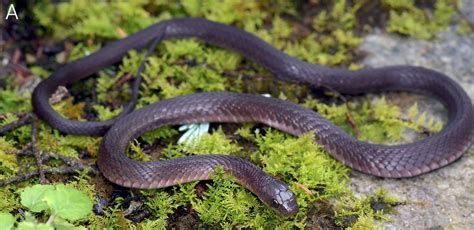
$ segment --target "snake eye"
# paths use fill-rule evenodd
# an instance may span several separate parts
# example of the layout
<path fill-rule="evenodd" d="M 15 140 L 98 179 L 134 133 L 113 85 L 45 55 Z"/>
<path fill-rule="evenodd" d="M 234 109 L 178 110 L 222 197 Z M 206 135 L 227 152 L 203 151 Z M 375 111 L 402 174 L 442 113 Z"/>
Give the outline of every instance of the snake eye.
<path fill-rule="evenodd" d="M 275 199 L 272 199 L 271 204 L 273 207 L 277 207 L 281 204 Z"/>

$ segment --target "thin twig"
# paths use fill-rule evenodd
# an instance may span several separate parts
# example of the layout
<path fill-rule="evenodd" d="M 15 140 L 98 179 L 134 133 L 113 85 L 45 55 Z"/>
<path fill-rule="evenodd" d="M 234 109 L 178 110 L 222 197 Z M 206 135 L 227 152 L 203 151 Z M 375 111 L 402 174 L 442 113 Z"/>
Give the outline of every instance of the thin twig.
<path fill-rule="evenodd" d="M 133 79 L 133 75 L 130 73 L 126 73 L 128 74 L 125 74 L 118 79 L 117 80 L 113 85 L 108 91 L 108 93 L 109 93 L 115 90 L 119 89 L 127 82 Z"/>
<path fill-rule="evenodd" d="M 21 117 L 16 121 L 12 123 L 0 127 L 0 135 L 4 135 L 4 134 L 20 127 L 29 123 L 30 122 L 31 114 L 24 114 L 19 116 Z"/>
<path fill-rule="evenodd" d="M 48 183 L 48 181 L 47 181 L 43 171 L 43 164 L 41 158 L 41 152 L 37 151 L 36 144 L 37 146 L 37 138 L 38 134 L 37 125 L 37 120 L 35 115 L 33 115 L 32 118 L 32 132 L 31 137 L 32 139 L 31 144 L 31 148 L 32 152 L 35 157 L 37 166 L 37 170 L 40 178 L 40 183 L 43 184 Z"/>
<path fill-rule="evenodd" d="M 356 137 L 359 138 L 361 134 L 360 131 L 360 130 L 356 123 L 352 117 L 349 112 L 346 112 L 344 113 L 347 120 L 349 124 L 354 131 Z"/>
<path fill-rule="evenodd" d="M 78 160 L 74 158 L 65 156 L 63 155 L 57 154 L 53 152 L 42 152 L 45 154 L 50 158 L 58 159 L 65 163 L 66 164 L 70 166 L 78 166 L 85 167 L 83 163 Z"/>
<path fill-rule="evenodd" d="M 18 75 L 21 79 L 18 80 L 21 82 L 23 82 L 24 78 L 25 78 L 31 74 L 31 71 L 26 67 L 20 64 L 12 63 L 10 63 L 9 66 L 9 68 L 13 70 L 15 73 L 17 77 Z"/>
<path fill-rule="evenodd" d="M 307 194 L 311 196 L 315 195 L 314 194 L 314 192 L 312 192 L 309 188 L 304 185 L 300 183 L 296 182 L 296 185 L 300 188 Z"/>
<path fill-rule="evenodd" d="M 58 154 L 53 152 L 42 152 L 40 161 L 45 162 L 51 158 L 58 159 L 62 161 L 68 165 L 67 167 L 47 169 L 40 170 L 44 174 L 70 174 L 85 170 L 92 174 L 97 175 L 98 171 L 94 168 L 83 164 L 76 159 Z M 38 170 L 34 172 L 28 173 L 9 178 L 5 180 L 0 180 L 0 186 L 5 186 L 3 185 L 24 181 L 33 177 L 40 175 Z M 33 152 L 26 150 L 19 150 L 17 154 L 20 156 L 34 156 Z"/>
<path fill-rule="evenodd" d="M 82 171 L 91 168 L 87 167 L 85 168 L 81 166 L 68 166 L 70 167 L 55 168 L 49 169 L 45 169 L 41 171 L 44 174 L 68 174 L 77 173 L 78 171 Z M 13 183 L 21 182 L 29 179 L 36 176 L 40 175 L 38 171 L 33 171 L 35 172 L 32 172 L 17 176 L 9 178 L 4 180 L 0 180 L 0 186 L 2 186 Z M 90 171 L 93 172 L 95 171 Z"/>
<path fill-rule="evenodd" d="M 48 151 L 41 151 L 41 158 L 42 162 L 45 162 L 51 159 L 51 158 L 60 160 L 66 164 L 70 166 L 83 166 L 85 167 L 83 163 L 76 159 L 71 157 L 69 157 L 52 152 Z M 17 152 L 17 155 L 22 156 L 34 156 L 34 155 L 31 151 L 25 150 L 21 150 Z"/>

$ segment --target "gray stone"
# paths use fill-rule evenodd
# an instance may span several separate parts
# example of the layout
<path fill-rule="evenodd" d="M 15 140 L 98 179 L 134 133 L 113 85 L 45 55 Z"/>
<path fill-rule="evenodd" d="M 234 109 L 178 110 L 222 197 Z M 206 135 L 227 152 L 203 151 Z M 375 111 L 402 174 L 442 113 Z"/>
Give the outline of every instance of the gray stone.
<path fill-rule="evenodd" d="M 463 0 L 462 2 L 463 4 L 461 8 L 460 6 L 460 11 L 470 22 L 474 24 L 474 0 Z"/>

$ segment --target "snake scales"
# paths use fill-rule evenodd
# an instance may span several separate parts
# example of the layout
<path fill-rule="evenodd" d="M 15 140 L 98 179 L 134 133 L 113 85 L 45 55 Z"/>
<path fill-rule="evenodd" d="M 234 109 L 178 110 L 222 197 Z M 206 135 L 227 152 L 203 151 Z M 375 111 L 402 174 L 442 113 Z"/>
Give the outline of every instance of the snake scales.
<path fill-rule="evenodd" d="M 237 181 L 253 192 L 266 204 L 282 215 L 293 215 L 298 209 L 294 195 L 284 183 L 266 174 L 255 166 L 239 158 L 223 155 L 210 155 L 194 156 L 157 162 L 140 162 L 129 159 L 123 154 L 130 140 L 149 130 L 165 125 L 204 122 L 255 122 L 262 123 L 294 135 L 315 131 L 315 142 L 322 145 L 335 158 L 352 168 L 375 176 L 395 178 L 416 176 L 442 167 L 458 159 L 472 145 L 474 134 L 474 113 L 470 98 L 456 82 L 443 74 L 426 68 L 410 66 L 395 66 L 354 71 L 331 68 L 304 62 L 289 56 L 271 46 L 255 36 L 236 28 L 202 19 L 184 18 L 160 22 L 123 39 L 112 43 L 92 54 L 62 67 L 36 87 L 32 99 L 34 111 L 39 117 L 54 127 L 66 133 L 86 135 L 105 135 L 101 144 L 97 163 L 102 173 L 108 180 L 123 186 L 137 188 L 158 188 L 192 181 L 209 179 L 216 166 L 222 165 L 225 171 L 233 175 Z M 132 112 L 137 97 L 138 83 L 133 86 L 134 96 L 121 115 L 111 120 L 98 122 L 83 122 L 67 120 L 53 110 L 48 101 L 59 85 L 67 85 L 85 78 L 103 68 L 119 61 L 129 50 L 142 48 L 158 36 L 164 39 L 174 39 L 194 37 L 213 45 L 231 49 L 271 71 L 279 79 L 318 87 L 325 86 L 345 94 L 354 94 L 392 90 L 415 91 L 431 95 L 439 99 L 447 107 L 449 121 L 440 132 L 414 143 L 389 146 L 358 141 L 315 112 L 292 103 L 260 96 L 225 92 L 202 93 L 167 99 Z"/>

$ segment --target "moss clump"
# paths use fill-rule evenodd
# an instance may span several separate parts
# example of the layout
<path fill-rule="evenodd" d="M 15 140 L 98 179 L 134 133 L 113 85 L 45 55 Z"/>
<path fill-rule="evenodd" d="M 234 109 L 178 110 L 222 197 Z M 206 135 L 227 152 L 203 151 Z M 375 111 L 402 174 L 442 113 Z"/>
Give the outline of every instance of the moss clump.
<path fill-rule="evenodd" d="M 21 207 L 19 196 L 17 192 L 17 187 L 13 185 L 9 185 L 2 187 L 0 190 L 0 194 L 2 198 L 1 200 L 0 198 L 0 209 L 4 212 L 11 212 Z"/>
<path fill-rule="evenodd" d="M 339 200 L 336 205 L 336 223 L 340 226 L 349 229 L 372 229 L 377 226 L 373 224 L 377 221 L 384 221 L 388 220 L 386 214 L 393 212 L 393 207 L 400 204 L 398 198 L 393 196 L 389 195 L 385 189 L 380 188 L 372 195 L 364 198 L 356 199 L 353 197 L 349 196 Z"/>
<path fill-rule="evenodd" d="M 455 14 L 456 5 L 460 4 L 456 1 L 442 0 L 437 0 L 435 5 L 433 14 L 429 11 L 421 9 L 416 7 L 413 0 L 400 1 L 388 0 L 382 0 L 384 5 L 390 8 L 390 17 L 387 29 L 390 32 L 395 32 L 421 39 L 429 39 L 434 37 L 438 33 L 446 28 L 451 22 L 452 18 Z"/>
<path fill-rule="evenodd" d="M 467 34 L 472 33 L 474 26 L 474 25 L 470 23 L 468 19 L 464 19 L 460 21 L 459 25 L 457 30 L 458 34 L 462 35 L 466 35 Z"/>
<path fill-rule="evenodd" d="M 355 136 L 359 139 L 369 141 L 375 143 L 385 143 L 389 141 L 394 142 L 403 142 L 403 135 L 406 129 L 411 129 L 421 133 L 435 133 L 442 129 L 442 122 L 431 117 L 427 118 L 426 113 L 419 113 L 416 102 L 407 112 L 403 113 L 399 107 L 389 104 L 383 97 L 372 102 L 365 101 L 361 103 L 351 102 L 346 103 L 339 106 L 335 105 L 326 105 L 317 100 L 309 98 L 304 102 L 305 106 L 313 109 L 324 116 L 329 119 L 347 132 Z M 356 126 L 355 128 L 348 120 L 351 118 Z"/>
<path fill-rule="evenodd" d="M 6 140 L 5 139 L 4 137 L 0 137 L 0 170 L 1 174 L 0 175 L 0 179 L 5 179 L 17 173 L 19 169 L 16 158 L 15 154 L 14 154 L 16 150 L 14 146 Z"/>
<path fill-rule="evenodd" d="M 2 97 L 0 97 L 0 111 L 2 111 L 2 113 L 22 113 L 26 112 L 31 111 L 31 107 L 30 103 L 24 103 L 30 100 L 31 96 L 30 92 L 25 92 L 25 90 L 19 90 L 21 89 L 13 87 L 4 89 L 2 89 Z"/>
<path fill-rule="evenodd" d="M 140 28 L 152 24 L 158 19 L 151 17 L 150 13 L 142 8 L 148 3 L 145 1 L 139 1 L 131 3 L 118 2 L 110 4 L 105 2 L 101 2 L 82 0 L 75 0 L 68 3 L 63 3 L 53 4 L 48 1 L 43 1 L 36 4 L 33 10 L 39 23 L 47 28 L 45 32 L 52 32 L 53 36 L 57 38 L 64 38 L 70 36 L 81 38 L 94 38 L 98 37 L 107 38 L 112 38 L 116 39 L 122 37 L 122 31 L 129 33 L 136 31 Z"/>

